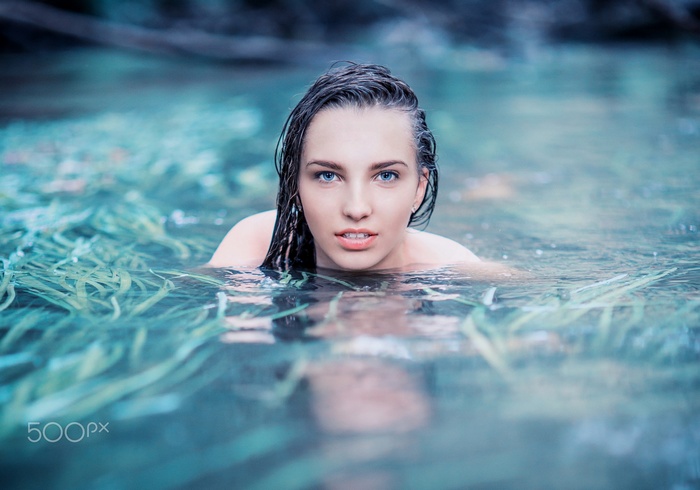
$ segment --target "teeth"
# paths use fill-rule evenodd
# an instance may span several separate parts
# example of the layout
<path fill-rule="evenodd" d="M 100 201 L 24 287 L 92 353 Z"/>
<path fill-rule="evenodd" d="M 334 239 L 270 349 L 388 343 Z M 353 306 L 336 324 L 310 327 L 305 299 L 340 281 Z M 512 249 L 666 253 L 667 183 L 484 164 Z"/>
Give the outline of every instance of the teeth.
<path fill-rule="evenodd" d="M 347 233 L 343 234 L 343 237 L 350 239 L 365 239 L 369 237 L 369 234 L 363 233 Z"/>

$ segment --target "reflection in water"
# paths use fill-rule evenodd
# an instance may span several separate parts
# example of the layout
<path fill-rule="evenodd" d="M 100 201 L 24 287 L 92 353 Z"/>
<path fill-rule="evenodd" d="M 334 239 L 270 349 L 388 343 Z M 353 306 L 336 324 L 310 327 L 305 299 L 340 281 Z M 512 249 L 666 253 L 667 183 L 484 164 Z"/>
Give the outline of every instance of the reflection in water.
<path fill-rule="evenodd" d="M 240 395 L 289 410 L 302 411 L 311 431 L 308 441 L 314 449 L 294 460 L 298 466 L 309 459 L 318 465 L 316 481 L 324 488 L 397 488 L 416 478 L 428 487 L 447 474 L 453 487 L 484 482 L 501 485 L 516 475 L 529 474 L 533 484 L 522 488 L 538 488 L 539 479 L 527 469 L 544 464 L 545 453 L 564 480 L 574 477 L 567 468 L 571 457 L 594 472 L 601 452 L 613 458 L 637 458 L 641 450 L 654 451 L 654 425 L 629 420 L 623 431 L 612 428 L 615 419 L 607 415 L 628 406 L 631 397 L 645 407 L 679 408 L 679 393 L 660 401 L 652 385 L 666 382 L 664 369 L 641 370 L 628 360 L 653 350 L 661 363 L 665 352 L 676 352 L 687 341 L 647 327 L 663 319 L 673 325 L 688 312 L 667 310 L 674 302 L 664 287 L 673 286 L 677 294 L 693 296 L 697 289 L 681 278 L 694 278 L 695 269 L 672 269 L 615 275 L 596 282 L 569 283 L 567 288 L 555 288 L 549 278 L 481 274 L 445 267 L 427 274 L 412 272 L 358 275 L 334 272 L 280 274 L 251 269 L 230 274 L 224 291 L 227 331 L 220 340 L 233 344 L 255 343 L 272 354 L 259 368 L 276 371 L 256 381 L 238 377 L 234 390 Z M 466 451 L 473 462 L 463 467 L 449 458 Z M 691 449 L 695 441 L 691 436 L 668 441 Z M 594 487 L 609 477 L 605 474 L 585 480 Z M 269 361 L 282 353 L 289 360 L 282 364 Z M 647 304 L 634 299 L 644 291 Z M 672 465 L 683 466 L 676 458 Z"/>
<path fill-rule="evenodd" d="M 225 320 L 230 329 L 220 340 L 230 343 L 319 342 L 325 349 L 323 355 L 304 364 L 301 376 L 310 389 L 310 401 L 317 426 L 329 434 L 360 434 L 405 433 L 427 426 L 430 419 L 430 394 L 426 392 L 420 372 L 410 368 L 420 361 L 444 355 L 464 355 L 484 359 L 498 370 L 507 371 L 501 357 L 504 352 L 557 353 L 566 349 L 557 333 L 537 331 L 526 333 L 518 337 L 492 341 L 477 330 L 469 316 L 474 306 L 497 310 L 494 286 L 476 280 L 457 269 L 443 268 L 426 277 L 416 273 L 351 274 L 332 272 L 322 275 L 304 273 L 282 274 L 268 271 L 246 270 L 232 274 L 226 288 L 229 313 Z"/>
<path fill-rule="evenodd" d="M 364 356 L 325 362 L 314 365 L 307 372 L 314 397 L 314 412 L 319 424 L 324 430 L 334 433 L 361 433 L 406 432 L 423 426 L 427 421 L 430 402 L 414 377 L 397 365 L 372 357 L 388 353 L 384 349 L 379 351 L 358 350 L 355 354 Z M 335 339 L 369 339 L 375 337 L 411 337 L 420 332 L 413 325 L 420 316 L 411 314 L 421 309 L 422 301 L 380 291 L 340 291 L 328 303 L 317 302 L 306 311 L 313 324 L 305 333 L 318 338 Z M 394 356 L 409 357 L 398 347 L 391 352 Z M 372 341 L 365 340 L 366 345 Z"/>
<path fill-rule="evenodd" d="M 238 278 L 229 288 L 229 301 L 238 305 L 276 306 L 279 311 L 293 313 L 274 319 L 275 315 L 267 317 L 227 316 L 226 321 L 233 329 L 221 337 L 224 342 L 250 342 L 269 343 L 275 340 L 314 339 L 349 341 L 341 344 L 334 358 L 308 363 L 303 374 L 310 387 L 312 408 L 318 426 L 326 432 L 339 434 L 402 433 L 420 428 L 427 423 L 430 411 L 428 398 L 417 378 L 388 357 L 411 359 L 400 343 L 392 342 L 393 337 L 410 338 L 427 335 L 436 336 L 454 335 L 458 332 L 456 319 L 431 324 L 421 312 L 425 305 L 416 295 L 424 285 L 415 282 L 415 277 L 404 278 L 394 275 L 379 274 L 372 276 L 341 277 L 304 275 L 291 279 L 299 288 L 286 288 L 279 294 L 274 294 L 274 283 L 270 283 L 272 296 L 251 295 L 246 278 Z M 407 285 L 402 279 L 411 280 Z"/>
<path fill-rule="evenodd" d="M 280 289 L 277 282 L 268 283 L 271 302 L 248 292 L 245 277 L 235 277 L 228 287 L 229 301 L 237 306 L 248 307 L 252 304 L 265 308 L 273 304 L 278 312 L 266 318 L 237 315 L 227 317 L 227 323 L 234 329 L 220 337 L 225 342 L 288 342 L 296 340 L 326 342 L 330 345 L 329 355 L 304 363 L 299 383 L 308 387 L 310 411 L 316 427 L 333 438 L 320 440 L 319 456 L 329 468 L 345 468 L 383 458 L 407 458 L 418 442 L 410 434 L 429 425 L 432 411 L 430 399 L 420 375 L 406 365 L 412 357 L 401 341 L 423 337 L 454 337 L 458 331 L 456 318 L 438 315 L 433 323 L 425 313 L 431 307 L 420 298 L 427 285 L 414 276 L 379 274 L 367 276 L 344 277 L 305 275 L 281 279 L 294 286 Z M 353 472 L 342 469 L 327 471 L 323 479 L 323 487 L 330 489 L 395 489 L 398 483 L 392 472 L 381 470 Z"/>
<path fill-rule="evenodd" d="M 313 412 L 320 427 L 330 433 L 395 433 L 407 432 L 422 427 L 427 423 L 430 411 L 428 398 L 415 377 L 399 366 L 383 360 L 357 358 L 314 364 L 308 368 L 307 373 L 313 395 Z"/>

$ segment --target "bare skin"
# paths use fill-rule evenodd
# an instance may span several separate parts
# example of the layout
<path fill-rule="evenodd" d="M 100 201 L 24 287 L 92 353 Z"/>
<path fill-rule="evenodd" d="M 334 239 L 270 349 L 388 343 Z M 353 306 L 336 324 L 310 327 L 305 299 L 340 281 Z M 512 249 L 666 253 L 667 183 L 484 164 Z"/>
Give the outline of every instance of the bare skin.
<path fill-rule="evenodd" d="M 254 267 L 259 266 L 263 261 L 270 243 L 276 216 L 276 210 L 271 210 L 247 217 L 236 224 L 224 238 L 211 259 L 207 265 L 211 267 L 245 266 Z M 409 254 L 408 266 L 413 265 L 435 266 L 465 263 L 484 264 L 478 257 L 459 243 L 441 236 L 426 232 L 409 229 L 406 234 L 406 243 Z"/>
<path fill-rule="evenodd" d="M 474 254 L 455 241 L 430 233 L 414 230 L 407 227 L 411 214 L 422 202 L 426 191 L 428 171 L 418 167 L 411 120 L 405 112 L 380 107 L 358 108 L 342 107 L 321 110 L 311 121 L 306 134 L 299 169 L 299 197 L 304 217 L 314 238 L 316 261 L 318 268 L 361 271 L 405 269 L 416 265 L 433 266 L 481 262 Z M 273 210 L 248 217 L 234 226 L 221 243 L 208 265 L 216 267 L 237 266 L 259 266 L 263 261 L 270 243 L 276 215 Z"/>

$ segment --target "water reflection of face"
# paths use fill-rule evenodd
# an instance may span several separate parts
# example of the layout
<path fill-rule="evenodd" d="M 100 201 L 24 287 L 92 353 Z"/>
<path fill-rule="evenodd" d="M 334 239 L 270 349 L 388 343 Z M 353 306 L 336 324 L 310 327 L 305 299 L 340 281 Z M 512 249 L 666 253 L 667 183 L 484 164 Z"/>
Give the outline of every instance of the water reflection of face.
<path fill-rule="evenodd" d="M 387 346 L 400 344 L 396 339 L 405 338 L 427 337 L 431 339 L 453 337 L 458 332 L 458 320 L 454 317 L 422 314 L 423 300 L 406 296 L 391 291 L 383 292 L 348 291 L 336 296 L 331 300 L 315 303 L 307 309 L 307 316 L 314 325 L 306 330 L 306 335 L 331 339 L 343 339 L 354 340 L 372 338 L 379 340 L 384 339 Z M 362 348 L 359 342 L 355 342 L 354 346 Z"/>
<path fill-rule="evenodd" d="M 307 334 L 312 336 L 330 338 L 345 337 L 354 337 L 359 335 L 380 336 L 392 335 L 397 336 L 409 336 L 414 333 L 410 327 L 408 314 L 420 307 L 421 301 L 408 299 L 396 294 L 374 294 L 363 292 L 355 292 L 349 291 L 327 303 L 317 303 L 309 308 L 307 314 L 315 323 L 314 327 L 307 330 Z"/>
<path fill-rule="evenodd" d="M 302 290 L 287 287 L 261 288 L 260 270 L 253 273 L 236 273 L 236 281 L 227 286 L 229 305 L 237 305 L 243 312 L 239 314 L 228 314 L 226 320 L 231 329 L 222 339 L 227 342 L 273 343 L 277 339 L 295 340 L 304 337 L 311 337 L 349 341 L 335 344 L 336 350 L 351 353 L 358 347 L 369 346 L 369 340 L 376 339 L 376 346 L 383 342 L 387 346 L 392 343 L 391 338 L 418 337 L 433 339 L 454 339 L 458 332 L 459 319 L 451 315 L 437 315 L 431 312 L 431 302 L 436 301 L 436 293 L 432 293 L 428 302 L 424 301 L 422 290 L 429 286 L 413 275 L 342 276 L 338 277 L 355 285 L 355 290 L 348 289 L 319 276 L 312 281 L 313 287 Z M 273 322 L 269 315 L 262 313 L 274 306 L 278 312 L 290 311 L 303 304 L 307 305 L 296 314 L 286 315 Z M 262 284 L 273 285 L 275 282 L 266 282 L 264 275 Z M 250 310 L 258 310 L 261 314 L 249 314 Z M 363 354 L 361 349 L 354 353 Z M 397 345 L 401 342 L 392 341 Z"/>
<path fill-rule="evenodd" d="M 290 338 L 297 332 L 305 337 L 316 337 L 329 341 L 332 356 L 306 365 L 303 376 L 310 386 L 312 411 L 317 424 L 326 432 L 336 434 L 407 434 L 426 425 L 430 421 L 431 407 L 420 376 L 404 367 L 403 363 L 411 358 L 402 339 L 421 337 L 451 337 L 457 330 L 457 321 L 454 317 L 428 316 L 422 312 L 423 302 L 414 290 L 422 285 L 384 282 L 388 276 L 379 276 L 375 279 L 357 279 L 358 288 L 353 291 L 316 277 L 313 287 L 296 298 L 293 289 L 285 289 L 272 299 L 285 302 L 277 305 L 280 310 L 290 309 L 299 302 L 310 304 L 297 315 L 288 315 L 286 322 L 275 326 L 277 338 Z M 261 318 L 237 316 L 229 319 L 231 326 L 239 329 L 223 337 L 228 342 L 274 342 L 271 325 L 262 325 Z M 244 288 L 230 297 L 230 301 L 261 305 L 262 298 Z M 300 330 L 298 324 L 305 324 L 308 328 Z M 292 332 L 288 337 L 280 329 Z M 392 446 L 389 451 L 403 450 Z"/>
<path fill-rule="evenodd" d="M 314 396 L 313 410 L 318 423 L 325 431 L 335 433 L 398 433 L 411 431 L 426 425 L 430 415 L 430 406 L 429 401 L 417 379 L 411 374 L 399 366 L 385 360 L 366 358 L 354 358 L 321 363 L 310 366 L 306 373 Z"/>
<path fill-rule="evenodd" d="M 415 336 L 420 333 L 412 319 L 421 316 L 414 313 L 421 305 L 420 300 L 406 298 L 399 294 L 359 291 L 348 291 L 336 296 L 330 301 L 316 303 L 306 313 L 316 324 L 306 331 L 308 335 L 350 342 L 337 344 L 339 356 L 335 359 L 310 366 L 307 375 L 314 398 L 313 410 L 319 425 L 327 432 L 343 434 L 396 433 L 408 432 L 424 426 L 429 421 L 430 405 L 419 380 L 394 361 L 383 359 L 382 356 L 406 357 L 399 342 L 390 339 Z"/>

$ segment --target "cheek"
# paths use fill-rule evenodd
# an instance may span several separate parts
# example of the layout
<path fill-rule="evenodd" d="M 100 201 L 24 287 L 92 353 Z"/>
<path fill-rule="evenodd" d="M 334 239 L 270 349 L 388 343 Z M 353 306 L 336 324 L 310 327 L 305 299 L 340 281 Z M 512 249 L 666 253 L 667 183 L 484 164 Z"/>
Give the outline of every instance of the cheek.
<path fill-rule="evenodd" d="M 302 184 L 299 187 L 299 196 L 302 203 L 305 207 L 310 207 L 314 205 L 312 204 L 319 200 L 319 194 L 321 193 L 311 191 L 306 185 Z"/>
<path fill-rule="evenodd" d="M 308 192 L 303 185 L 299 185 L 299 196 L 307 224 L 312 228 L 314 228 L 319 225 L 323 226 L 324 216 L 328 216 L 329 212 L 331 208 L 326 196 L 318 192 Z"/>
<path fill-rule="evenodd" d="M 375 208 L 375 213 L 379 214 L 384 217 L 388 224 L 392 224 L 396 226 L 406 226 L 407 220 L 409 219 L 414 198 L 414 192 L 406 191 L 400 196 L 384 196 L 378 203 L 379 205 Z"/>
<path fill-rule="evenodd" d="M 298 183 L 298 195 L 302 205 L 304 209 L 312 207 L 312 203 L 314 195 L 309 192 L 308 185 L 301 177 Z"/>

